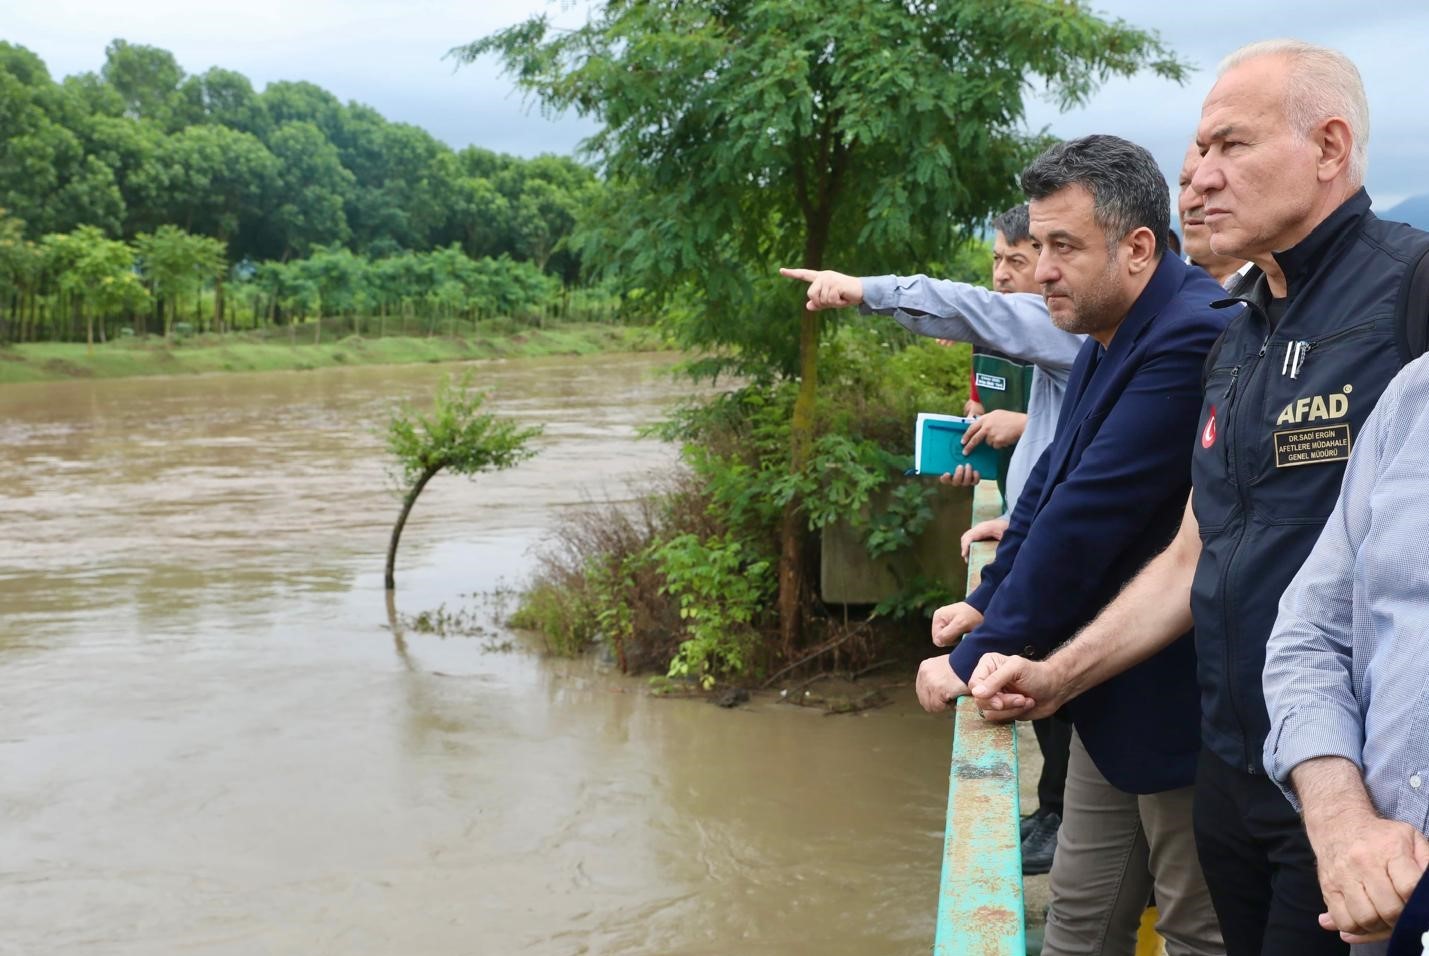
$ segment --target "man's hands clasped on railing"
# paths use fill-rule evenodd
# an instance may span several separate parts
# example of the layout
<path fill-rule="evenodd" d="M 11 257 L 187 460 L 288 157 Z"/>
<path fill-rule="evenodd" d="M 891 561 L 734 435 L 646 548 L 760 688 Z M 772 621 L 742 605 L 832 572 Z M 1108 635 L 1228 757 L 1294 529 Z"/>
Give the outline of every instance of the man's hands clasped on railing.
<path fill-rule="evenodd" d="M 980 660 L 969 682 L 970 691 L 979 709 L 989 721 L 1002 722 L 1024 719 L 1039 719 L 1054 714 L 1068 699 L 1068 683 L 1058 671 L 1054 658 L 1044 661 L 1033 661 L 1023 657 L 988 652 Z"/>

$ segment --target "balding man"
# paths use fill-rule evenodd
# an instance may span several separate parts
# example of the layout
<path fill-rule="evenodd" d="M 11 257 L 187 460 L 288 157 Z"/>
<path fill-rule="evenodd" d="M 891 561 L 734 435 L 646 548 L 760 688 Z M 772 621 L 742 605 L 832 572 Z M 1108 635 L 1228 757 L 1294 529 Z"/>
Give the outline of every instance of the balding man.
<path fill-rule="evenodd" d="M 987 655 L 969 683 L 981 706 L 998 717 L 1041 716 L 1174 641 L 1194 621 L 1201 690 L 1203 743 L 1195 792 L 1196 844 L 1230 954 L 1345 953 L 1342 936 L 1383 932 L 1381 914 L 1398 886 L 1383 867 L 1377 875 L 1341 865 L 1355 839 L 1389 845 L 1399 824 L 1379 819 L 1369 810 L 1355 760 L 1315 738 L 1336 719 L 1307 693 L 1290 693 L 1273 733 L 1260 680 L 1280 596 L 1310 552 L 1336 500 L 1350 448 L 1387 384 L 1408 358 L 1395 315 L 1429 235 L 1375 218 L 1363 187 L 1369 114 L 1358 70 L 1335 50 L 1279 39 L 1253 44 L 1229 55 L 1205 104 L 1196 137 L 1202 157 L 1190 184 L 1202 196 L 1212 252 L 1255 262 L 1243 288 L 1246 308 L 1230 325 L 1210 357 L 1193 467 L 1193 492 L 1179 534 L 1096 620 L 1045 662 Z M 1304 823 L 1277 786 L 1277 778 L 1304 802 Z"/>

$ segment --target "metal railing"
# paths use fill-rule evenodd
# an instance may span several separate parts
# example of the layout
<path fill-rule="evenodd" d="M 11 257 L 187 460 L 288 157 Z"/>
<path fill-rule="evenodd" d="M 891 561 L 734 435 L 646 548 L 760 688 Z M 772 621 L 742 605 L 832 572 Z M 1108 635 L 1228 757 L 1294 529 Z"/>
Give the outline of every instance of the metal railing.
<path fill-rule="evenodd" d="M 1026 942 L 1019 831 L 1019 788 L 1016 737 L 1013 724 L 994 724 L 982 719 L 970 698 L 962 698 L 956 709 L 942 867 L 934 946 L 934 956 L 1026 956 Z M 996 517 L 1002 506 L 996 482 L 983 481 L 973 491 L 972 523 Z M 972 545 L 968 570 L 968 592 L 979 584 L 982 568 L 992 560 L 996 545 L 990 541 Z"/>

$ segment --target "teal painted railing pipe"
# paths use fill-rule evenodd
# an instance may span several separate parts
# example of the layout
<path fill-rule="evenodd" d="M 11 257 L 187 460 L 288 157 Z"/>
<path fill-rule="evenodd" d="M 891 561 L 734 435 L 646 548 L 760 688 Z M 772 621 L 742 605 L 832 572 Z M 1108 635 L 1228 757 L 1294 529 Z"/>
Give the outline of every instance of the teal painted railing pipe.
<path fill-rule="evenodd" d="M 970 698 L 962 698 L 956 709 L 934 952 L 938 956 L 1026 956 L 1026 943 L 1018 820 L 1020 812 L 1016 738 L 1012 724 L 993 724 L 982 719 Z M 983 481 L 974 488 L 972 522 L 997 517 L 1002 502 L 995 482 Z M 982 568 L 994 556 L 994 542 L 975 543 L 969 557 L 968 592 L 978 585 Z"/>

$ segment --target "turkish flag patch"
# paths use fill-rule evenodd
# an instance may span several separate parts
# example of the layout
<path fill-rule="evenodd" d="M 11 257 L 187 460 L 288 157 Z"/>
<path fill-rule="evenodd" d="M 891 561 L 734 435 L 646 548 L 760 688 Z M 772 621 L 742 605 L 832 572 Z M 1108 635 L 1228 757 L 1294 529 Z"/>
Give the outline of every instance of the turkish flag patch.
<path fill-rule="evenodd" d="M 1201 433 L 1201 443 L 1203 448 L 1210 449 L 1215 443 L 1217 435 L 1216 420 L 1216 409 L 1213 404 L 1210 409 L 1206 423 Z"/>

